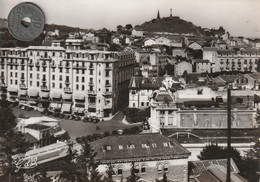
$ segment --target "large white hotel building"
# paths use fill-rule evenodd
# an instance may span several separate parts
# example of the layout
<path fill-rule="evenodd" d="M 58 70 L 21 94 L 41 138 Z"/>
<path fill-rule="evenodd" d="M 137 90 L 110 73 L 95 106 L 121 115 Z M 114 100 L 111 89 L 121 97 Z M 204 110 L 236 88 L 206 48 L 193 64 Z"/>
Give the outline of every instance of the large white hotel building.
<path fill-rule="evenodd" d="M 128 88 L 129 82 L 134 73 L 135 55 L 133 51 L 129 49 L 119 52 L 102 51 L 92 50 L 67 50 L 61 46 L 30 46 L 26 48 L 0 48 L 0 83 L 1 91 L 7 94 L 9 100 L 19 100 L 19 102 L 51 109 L 59 109 L 65 113 L 72 113 L 76 112 L 83 113 L 90 116 L 103 117 L 107 117 L 111 116 L 121 108 L 128 103 Z"/>

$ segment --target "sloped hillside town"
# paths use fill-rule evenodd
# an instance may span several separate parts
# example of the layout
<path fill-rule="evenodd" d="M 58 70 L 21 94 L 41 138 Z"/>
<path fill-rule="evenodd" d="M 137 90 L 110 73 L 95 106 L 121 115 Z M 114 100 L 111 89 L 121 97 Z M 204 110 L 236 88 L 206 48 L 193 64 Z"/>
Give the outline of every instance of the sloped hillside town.
<path fill-rule="evenodd" d="M 218 28 L 203 28 L 176 16 L 171 8 L 168 16 L 162 17 L 159 10 L 155 12 L 153 19 L 136 26 L 130 24 L 118 25 L 114 31 L 104 28 L 99 30 L 72 28 L 56 25 L 47 25 L 42 35 L 30 45 L 13 40 L 4 24 L 1 24 L 0 37 L 9 37 L 0 41 L 0 90 L 1 94 L 0 113 L 0 149 L 1 156 L 0 181 L 33 181 L 40 176 L 42 180 L 75 182 L 84 181 L 129 181 L 148 182 L 159 181 L 180 182 L 231 181 L 242 182 L 259 180 L 260 94 L 260 39 L 254 39 L 241 36 L 234 36 L 222 26 Z M 5 145 L 13 138 L 24 140 L 10 146 Z M 22 153 L 17 146 L 28 146 L 21 142 L 25 142 L 29 145 Z M 230 98 L 227 90 L 231 91 Z"/>

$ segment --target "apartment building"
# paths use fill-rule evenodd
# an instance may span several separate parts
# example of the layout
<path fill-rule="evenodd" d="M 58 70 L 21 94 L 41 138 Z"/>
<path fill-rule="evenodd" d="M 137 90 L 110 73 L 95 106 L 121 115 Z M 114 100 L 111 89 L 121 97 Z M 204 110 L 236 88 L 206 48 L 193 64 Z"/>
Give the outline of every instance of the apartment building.
<path fill-rule="evenodd" d="M 7 93 L 9 100 L 15 101 L 16 100 L 28 104 L 69 113 L 76 112 L 91 116 L 103 117 L 107 117 L 112 115 L 120 108 L 128 103 L 128 90 L 129 82 L 134 73 L 134 67 L 135 59 L 134 52 L 128 49 L 121 52 L 114 52 L 91 50 L 66 50 L 61 47 L 47 46 L 29 46 L 31 47 L 21 49 L 19 48 L 1 48 L 0 51 L 0 81 L 1 90 Z"/>
<path fill-rule="evenodd" d="M 240 49 L 239 51 L 233 50 L 229 50 L 208 48 L 204 48 L 203 51 L 203 60 L 209 60 L 209 62 L 213 64 L 211 65 L 212 69 L 212 72 L 231 71 L 252 72 L 257 72 L 257 66 L 260 56 L 260 51 L 256 49 Z"/>

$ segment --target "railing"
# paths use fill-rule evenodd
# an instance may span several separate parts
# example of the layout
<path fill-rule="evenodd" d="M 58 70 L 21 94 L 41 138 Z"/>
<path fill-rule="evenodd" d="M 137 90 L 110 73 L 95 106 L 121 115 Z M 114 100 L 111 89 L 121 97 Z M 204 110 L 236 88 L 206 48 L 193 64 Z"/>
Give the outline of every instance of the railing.
<path fill-rule="evenodd" d="M 88 91 L 88 94 L 96 94 L 94 90 L 90 91 Z"/>
<path fill-rule="evenodd" d="M 88 103 L 89 107 L 92 107 L 90 108 L 96 107 L 96 103 L 90 102 Z"/>
<path fill-rule="evenodd" d="M 48 87 L 46 86 L 41 86 L 41 91 L 49 91 Z"/>
<path fill-rule="evenodd" d="M 20 89 L 27 89 L 27 86 L 25 84 L 21 84 L 19 85 Z"/>
<path fill-rule="evenodd" d="M 64 90 L 65 93 L 71 93 L 72 91 L 72 89 L 68 87 L 65 87 Z"/>

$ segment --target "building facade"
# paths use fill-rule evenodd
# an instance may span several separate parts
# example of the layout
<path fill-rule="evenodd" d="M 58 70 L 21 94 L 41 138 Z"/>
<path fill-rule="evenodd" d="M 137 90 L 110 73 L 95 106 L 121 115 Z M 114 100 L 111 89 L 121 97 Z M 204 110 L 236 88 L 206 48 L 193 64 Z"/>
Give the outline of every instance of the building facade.
<path fill-rule="evenodd" d="M 121 181 L 125 182 L 127 177 L 131 176 L 131 170 L 134 166 L 134 173 L 138 176 L 140 181 L 154 182 L 157 180 L 161 180 L 164 173 L 166 173 L 168 179 L 172 181 L 187 182 L 188 180 L 188 158 L 190 153 L 175 140 L 174 139 L 170 139 L 160 134 L 156 133 L 146 133 L 148 134 L 126 135 L 112 136 L 108 137 L 92 142 L 92 146 L 97 153 L 96 160 L 100 162 L 98 167 L 98 171 L 102 174 L 105 174 L 108 168 L 108 165 L 111 164 L 114 170 L 113 181 Z"/>
<path fill-rule="evenodd" d="M 85 112 L 88 116 L 106 117 L 111 116 L 120 108 L 128 103 L 128 90 L 129 82 L 134 73 L 135 56 L 133 51 L 127 50 L 120 52 L 114 52 L 91 50 L 66 50 L 61 47 L 31 46 L 23 49 L 13 48 L 0 48 L 0 56 L 1 88 L 3 92 L 7 92 L 9 100 L 17 101 L 45 108 L 51 107 L 51 109 L 59 109 L 63 112 Z"/>

